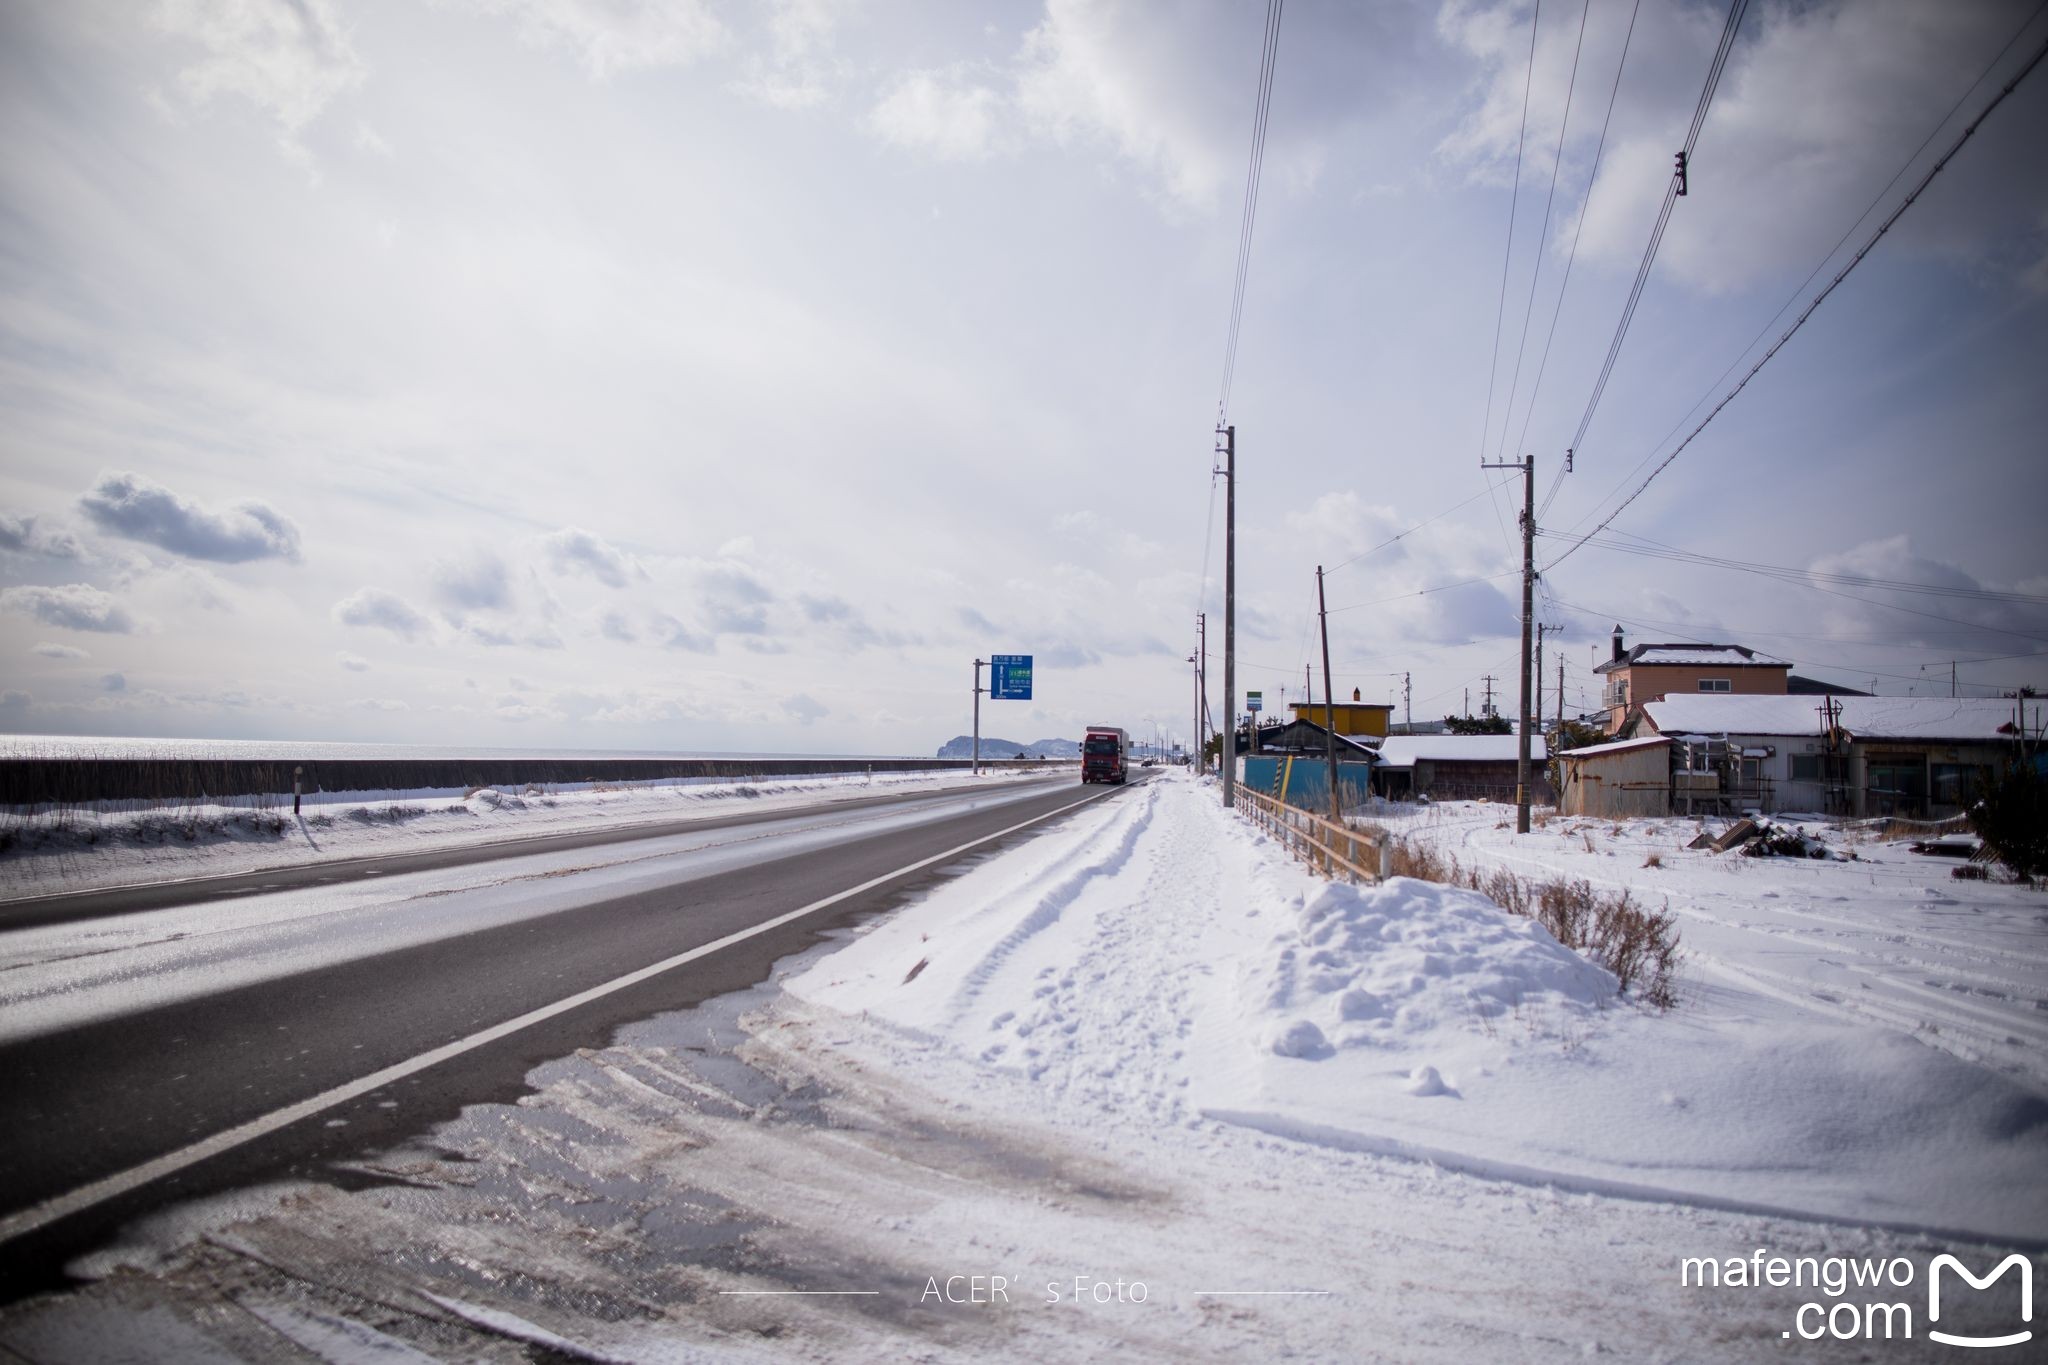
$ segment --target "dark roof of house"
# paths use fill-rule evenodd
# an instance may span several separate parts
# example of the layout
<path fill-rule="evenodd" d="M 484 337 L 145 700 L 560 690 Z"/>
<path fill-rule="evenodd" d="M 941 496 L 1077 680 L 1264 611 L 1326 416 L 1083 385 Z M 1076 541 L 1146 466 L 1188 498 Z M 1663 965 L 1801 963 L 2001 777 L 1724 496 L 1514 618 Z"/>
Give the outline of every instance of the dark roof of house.
<path fill-rule="evenodd" d="M 1261 727 L 1258 732 L 1262 750 L 1281 752 L 1327 753 L 1329 731 L 1311 720 L 1297 719 L 1283 725 Z M 1376 760 L 1377 754 L 1375 747 L 1340 734 L 1336 737 L 1340 756 L 1350 760 Z"/>
<path fill-rule="evenodd" d="M 1805 677 L 1794 673 L 1787 677 L 1787 694 L 1795 695 L 1867 696 L 1871 693 L 1822 680 Z"/>

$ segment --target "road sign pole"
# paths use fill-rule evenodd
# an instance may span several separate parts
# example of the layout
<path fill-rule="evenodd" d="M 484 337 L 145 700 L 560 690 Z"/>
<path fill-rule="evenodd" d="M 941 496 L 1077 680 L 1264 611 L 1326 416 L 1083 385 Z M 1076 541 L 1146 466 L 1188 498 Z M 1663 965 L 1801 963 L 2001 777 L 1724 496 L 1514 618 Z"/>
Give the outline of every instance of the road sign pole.
<path fill-rule="evenodd" d="M 977 657 L 974 662 L 973 709 L 973 773 L 978 776 L 980 771 L 979 716 L 979 703 L 983 690 L 981 683 L 981 670 L 988 664 Z"/>

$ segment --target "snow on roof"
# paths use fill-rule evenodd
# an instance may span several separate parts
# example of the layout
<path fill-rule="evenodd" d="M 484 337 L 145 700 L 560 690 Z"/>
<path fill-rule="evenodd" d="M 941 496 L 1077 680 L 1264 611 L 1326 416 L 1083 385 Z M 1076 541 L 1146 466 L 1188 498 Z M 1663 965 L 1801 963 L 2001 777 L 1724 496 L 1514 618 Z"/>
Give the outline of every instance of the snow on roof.
<path fill-rule="evenodd" d="M 2010 737 L 1999 730 L 2014 721 L 2016 702 L 2010 699 L 1953 699 L 1905 697 L 1839 697 L 1840 726 L 1858 739 L 1909 739 L 1995 742 Z M 1681 733 L 1820 736 L 1822 729 L 1822 698 L 1810 696 L 1755 696 L 1720 694 L 1672 696 L 1645 704 L 1644 713 L 1657 731 L 1667 736 Z M 2044 703 L 2030 699 L 2026 704 L 2028 729 L 2037 733 L 2044 720 Z"/>
<path fill-rule="evenodd" d="M 1670 741 L 1665 735 L 1658 735 L 1617 741 L 1560 751 L 1559 757 L 1568 760 L 1634 749 L 1668 745 Z"/>
<path fill-rule="evenodd" d="M 1518 737 L 1514 735 L 1474 735 L 1427 734 L 1389 737 L 1381 744 L 1379 752 L 1383 765 L 1406 768 L 1418 760 L 1437 761 L 1515 761 L 1518 756 Z M 1541 761 L 1546 757 L 1543 737 L 1531 735 L 1531 761 Z"/>
<path fill-rule="evenodd" d="M 1712 644 L 1667 643 L 1637 645 L 1621 659 L 1604 662 L 1594 671 L 1605 672 L 1620 667 L 1648 666 L 1773 667 L 1791 668 L 1791 663 L 1741 646 Z"/>

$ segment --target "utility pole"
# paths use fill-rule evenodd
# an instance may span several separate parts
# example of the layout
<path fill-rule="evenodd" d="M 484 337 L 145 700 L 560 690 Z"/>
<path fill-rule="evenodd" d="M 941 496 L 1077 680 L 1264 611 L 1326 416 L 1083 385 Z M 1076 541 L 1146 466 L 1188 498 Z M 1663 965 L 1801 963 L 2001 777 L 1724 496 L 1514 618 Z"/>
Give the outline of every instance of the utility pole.
<path fill-rule="evenodd" d="M 979 699 L 984 690 L 981 684 L 981 670 L 987 666 L 987 662 L 976 657 L 974 661 L 973 716 L 973 773 L 979 776 Z"/>
<path fill-rule="evenodd" d="M 1223 427 L 1224 467 L 1219 471 L 1226 479 L 1226 550 L 1224 628 L 1224 688 L 1223 711 L 1228 728 L 1219 755 L 1222 765 L 1222 803 L 1225 809 L 1234 808 L 1236 716 L 1234 615 L 1235 552 L 1234 545 L 1235 517 L 1235 479 L 1234 424 Z"/>
<path fill-rule="evenodd" d="M 1192 773 L 1198 777 L 1205 771 L 1206 761 L 1203 717 L 1206 707 L 1205 672 L 1206 648 L 1206 613 L 1198 613 L 1197 620 L 1198 638 L 1197 649 L 1193 657 L 1195 668 L 1195 687 L 1194 746 L 1191 768 Z"/>
<path fill-rule="evenodd" d="M 1482 680 L 1485 685 L 1483 692 L 1481 714 L 1485 717 L 1490 717 L 1497 714 L 1497 708 L 1493 701 L 1495 675 L 1483 675 Z"/>
<path fill-rule="evenodd" d="M 1407 728 L 1412 732 L 1412 674 L 1404 671 L 1403 676 L 1403 699 L 1404 721 Z"/>
<path fill-rule="evenodd" d="M 1318 610 L 1320 622 L 1323 669 L 1325 677 L 1326 739 L 1330 793 L 1330 817 L 1333 822 L 1342 823 L 1338 783 L 1338 761 L 1334 723 L 1334 700 L 1331 681 L 1327 627 L 1327 613 L 1323 582 L 1323 568 L 1319 564 L 1317 571 Z"/>
<path fill-rule="evenodd" d="M 1957 680 L 1956 661 L 1952 660 L 1951 669 L 1951 696 L 1953 700 L 1957 695 Z"/>
<path fill-rule="evenodd" d="M 1520 468 L 1524 474 L 1525 505 L 1520 518 L 1523 554 L 1519 710 L 1519 738 L 1517 754 L 1517 833 L 1530 832 L 1529 769 L 1531 753 L 1530 731 L 1532 720 L 1531 686 L 1534 568 L 1533 556 L 1534 520 L 1534 457 L 1532 453 L 1519 462 L 1483 464 L 1484 469 Z M 1680 179 L 1683 193 L 1684 168 L 1681 160 Z"/>
<path fill-rule="evenodd" d="M 1565 657 L 1561 651 L 1558 658 L 1558 670 L 1557 715 L 1561 729 L 1564 720 L 1565 694 L 1564 674 L 1565 670 Z"/>

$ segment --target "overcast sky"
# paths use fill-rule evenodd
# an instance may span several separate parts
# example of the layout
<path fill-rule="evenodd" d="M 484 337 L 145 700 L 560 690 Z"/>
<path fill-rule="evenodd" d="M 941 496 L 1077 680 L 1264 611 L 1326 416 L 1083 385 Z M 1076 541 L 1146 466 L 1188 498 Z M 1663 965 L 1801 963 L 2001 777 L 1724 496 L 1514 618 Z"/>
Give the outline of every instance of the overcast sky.
<path fill-rule="evenodd" d="M 0 731 L 918 753 L 967 728 L 974 656 L 1034 654 L 1038 699 L 984 705 L 984 732 L 1026 741 L 1104 722 L 1187 731 L 1194 613 L 1206 605 L 1220 702 L 1222 506 L 1209 478 L 1265 6 L 1255 3 L 884 4 L 884 0 L 245 0 L 0 5 Z M 1530 4 L 1287 4 L 1230 416 L 1238 428 L 1240 685 L 1299 699 L 1318 563 L 1329 564 L 1338 689 L 1390 700 L 1411 672 L 1415 716 L 1440 716 L 1515 661 L 1518 484 L 1492 492 L 1478 462 L 1534 453 L 1541 497 L 1581 422 L 1721 33 L 1723 4 L 1559 0 Z M 1698 555 L 2047 598 L 2048 70 L 2035 70 L 1760 376 L 1615 520 L 1614 529 Z M 1541 526 L 1590 528 L 1739 375 L 2048 35 L 2031 0 L 1752 3 L 1613 377 Z M 2048 683 L 2048 611 L 2038 602 L 1808 586 L 1588 545 L 1545 577 L 1573 702 L 1617 620 L 1632 639 L 1731 640 L 1885 693 L 1968 684 Z"/>

